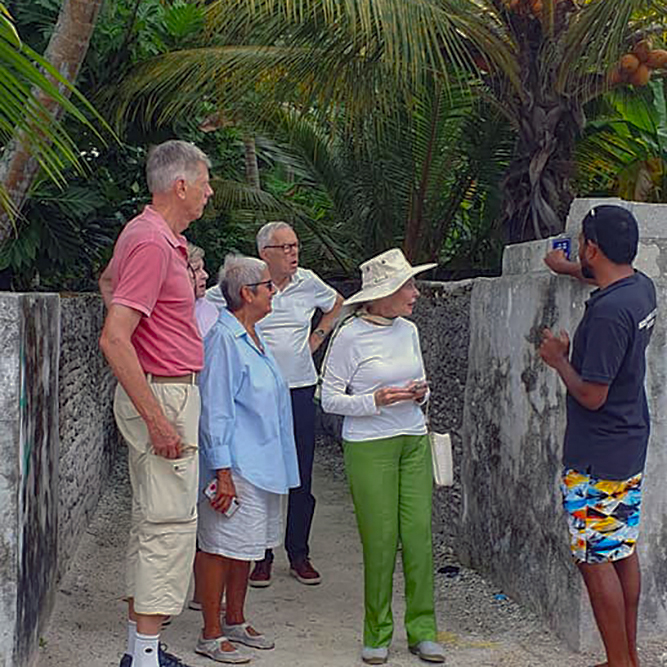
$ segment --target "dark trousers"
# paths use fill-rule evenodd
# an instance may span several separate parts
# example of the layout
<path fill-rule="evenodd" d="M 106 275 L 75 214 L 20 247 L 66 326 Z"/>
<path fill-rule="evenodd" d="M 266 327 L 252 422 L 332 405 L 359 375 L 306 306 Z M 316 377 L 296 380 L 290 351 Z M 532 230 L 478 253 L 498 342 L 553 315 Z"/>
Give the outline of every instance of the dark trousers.
<path fill-rule="evenodd" d="M 315 422 L 314 386 L 290 389 L 292 406 L 294 430 L 301 486 L 289 491 L 285 546 L 290 563 L 296 563 L 309 556 L 309 538 L 316 501 L 311 492 L 315 437 L 314 438 Z M 268 549 L 264 558 L 273 559 L 272 551 Z"/>

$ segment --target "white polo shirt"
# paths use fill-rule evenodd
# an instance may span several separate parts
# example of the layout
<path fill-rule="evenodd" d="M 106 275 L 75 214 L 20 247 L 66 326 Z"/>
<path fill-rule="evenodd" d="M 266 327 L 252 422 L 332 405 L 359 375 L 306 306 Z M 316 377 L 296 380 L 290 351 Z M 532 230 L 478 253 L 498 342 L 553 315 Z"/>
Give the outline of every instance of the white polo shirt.
<path fill-rule="evenodd" d="M 296 388 L 316 385 L 317 375 L 308 343 L 310 335 L 312 318 L 318 308 L 325 313 L 332 311 L 336 301 L 337 292 L 312 271 L 299 267 L 295 274 L 287 285 L 275 294 L 272 301 L 272 312 L 260 321 L 257 326 L 267 342 L 289 387 Z M 206 298 L 222 309 L 226 304 L 218 285 L 206 291 Z"/>

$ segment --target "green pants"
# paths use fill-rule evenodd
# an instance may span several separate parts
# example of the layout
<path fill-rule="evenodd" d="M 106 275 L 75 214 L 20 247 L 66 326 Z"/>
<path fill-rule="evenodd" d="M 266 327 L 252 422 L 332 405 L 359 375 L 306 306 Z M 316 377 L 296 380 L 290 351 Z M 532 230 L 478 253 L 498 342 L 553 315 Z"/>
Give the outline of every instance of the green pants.
<path fill-rule="evenodd" d="M 399 540 L 401 544 L 406 598 L 405 626 L 409 645 L 436 638 L 431 520 L 432 506 L 432 469 L 431 454 L 427 436 L 404 435 L 379 440 L 344 443 L 345 464 L 363 548 L 365 612 L 364 631 L 364 646 L 381 647 L 390 645 L 393 632 L 393 617 L 391 608 L 393 576 Z"/>

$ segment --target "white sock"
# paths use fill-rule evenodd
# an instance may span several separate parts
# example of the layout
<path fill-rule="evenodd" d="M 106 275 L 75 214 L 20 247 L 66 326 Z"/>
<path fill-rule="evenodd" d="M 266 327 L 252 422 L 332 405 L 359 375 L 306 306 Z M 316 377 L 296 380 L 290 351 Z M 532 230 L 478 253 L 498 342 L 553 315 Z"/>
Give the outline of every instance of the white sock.
<path fill-rule="evenodd" d="M 135 640 L 135 645 L 133 657 L 132 667 L 159 667 L 158 655 L 159 643 L 159 635 L 153 636 L 143 635 L 137 632 Z"/>
<path fill-rule="evenodd" d="M 134 655 L 135 643 L 137 630 L 137 626 L 136 621 L 128 620 L 127 629 L 127 645 L 126 654 L 132 656 Z"/>

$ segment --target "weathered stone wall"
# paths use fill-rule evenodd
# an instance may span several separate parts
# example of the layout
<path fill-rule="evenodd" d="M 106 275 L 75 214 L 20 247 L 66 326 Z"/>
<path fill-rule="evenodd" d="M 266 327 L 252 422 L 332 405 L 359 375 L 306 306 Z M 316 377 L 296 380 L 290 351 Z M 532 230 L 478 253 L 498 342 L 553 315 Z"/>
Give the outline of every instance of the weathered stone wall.
<path fill-rule="evenodd" d="M 0 299 L 0 414 L 2 434 L 0 443 L 0 666 L 9 667 L 28 665 L 53 605 L 57 572 L 58 487 L 59 448 L 58 427 L 58 358 L 60 331 L 59 318 L 59 300 L 57 295 L 1 294 Z"/>
<path fill-rule="evenodd" d="M 584 303 L 591 289 L 570 279 L 551 275 L 542 261 L 551 241 L 546 240 L 506 248 L 502 278 L 475 280 L 471 301 L 469 364 L 465 398 L 462 469 L 463 504 L 459 554 L 463 561 L 493 578 L 509 595 L 538 611 L 574 648 L 594 646 L 599 642 L 582 582 L 570 558 L 558 484 L 565 420 L 565 390 L 556 373 L 541 363 L 537 349 L 542 327 L 569 330 L 571 337 L 583 313 Z M 642 533 L 639 548 L 644 574 L 640 632 L 663 636 L 667 635 L 667 493 L 663 484 L 667 473 L 666 430 L 667 370 L 664 316 L 659 316 L 648 353 L 647 387 L 653 424 L 644 490 Z M 625 204 L 634 210 L 640 222 L 640 250 L 636 265 L 650 275 L 656 283 L 660 311 L 667 302 L 667 229 L 663 229 L 667 211 L 664 207 Z M 573 204 L 566 233 L 572 240 L 575 254 L 581 220 L 593 202 L 579 199 Z"/>
<path fill-rule="evenodd" d="M 0 298 L 0 478 L 0 667 L 27 667 L 33 664 L 38 641 L 51 612 L 57 580 L 65 570 L 96 505 L 118 442 L 112 414 L 113 381 L 103 362 L 97 344 L 103 316 L 100 297 L 82 296 L 61 299 L 58 295 L 1 293 Z"/>
<path fill-rule="evenodd" d="M 61 296 L 61 347 L 59 371 L 60 392 L 59 397 L 60 419 L 59 538 L 58 553 L 59 577 L 64 573 L 96 506 L 106 477 L 117 451 L 119 439 L 112 412 L 113 394 L 116 382 L 99 349 L 98 341 L 103 323 L 105 311 L 101 298 L 97 295 Z"/>
<path fill-rule="evenodd" d="M 430 419 L 433 431 L 451 433 L 455 471 L 454 486 L 436 489 L 434 500 L 434 543 L 437 549 L 443 549 L 448 556 L 455 552 L 460 530 L 461 508 L 461 482 L 460 469 L 463 453 L 462 431 L 464 408 L 464 394 L 468 368 L 470 306 L 474 280 L 444 283 L 420 281 L 418 285 L 421 295 L 416 305 L 413 318 L 419 329 L 421 347 L 428 378 L 431 384 Z"/>

